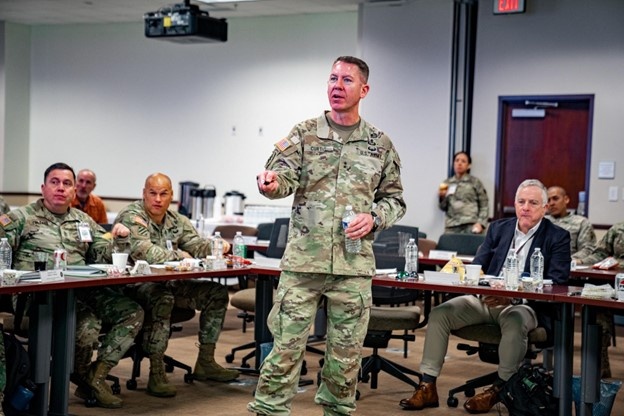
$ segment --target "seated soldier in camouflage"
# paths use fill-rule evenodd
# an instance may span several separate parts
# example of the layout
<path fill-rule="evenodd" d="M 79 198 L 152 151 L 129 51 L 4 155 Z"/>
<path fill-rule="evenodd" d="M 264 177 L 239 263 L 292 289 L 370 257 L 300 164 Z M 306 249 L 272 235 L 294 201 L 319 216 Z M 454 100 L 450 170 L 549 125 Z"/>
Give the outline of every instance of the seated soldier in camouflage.
<path fill-rule="evenodd" d="M 75 194 L 75 173 L 71 167 L 63 163 L 55 163 L 45 171 L 44 182 L 41 187 L 43 198 L 30 204 L 0 216 L 0 236 L 8 238 L 13 250 L 13 267 L 19 270 L 33 270 L 33 252 L 42 251 L 49 253 L 48 268 L 52 268 L 53 251 L 62 246 L 67 252 L 67 265 L 111 262 L 112 237 L 86 214 L 70 206 Z M 144 315 L 141 306 L 111 286 L 76 290 L 77 305 L 76 342 L 74 377 L 78 377 L 93 390 L 97 405 L 108 408 L 120 408 L 123 400 L 113 394 L 105 380 L 111 368 L 115 366 L 132 344 L 141 327 Z M 98 337 L 103 322 L 112 327 L 100 342 L 96 361 L 91 363 L 94 345 L 98 345 Z M 112 230 L 112 234 L 121 238 L 127 237 L 130 231 L 120 224 Z M 80 382 L 75 394 L 84 399 L 90 398 L 91 393 Z"/>
<path fill-rule="evenodd" d="M 174 281 L 144 283 L 127 287 L 126 292 L 140 303 L 147 312 L 144 328 L 143 348 L 150 358 L 150 370 L 147 393 L 159 397 L 171 397 L 176 395 L 176 388 L 169 383 L 165 374 L 163 359 L 167 346 L 170 332 L 170 317 L 174 305 L 182 305 L 200 310 L 199 353 L 193 375 L 196 380 L 230 381 L 236 379 L 239 373 L 235 370 L 222 368 L 214 359 L 215 346 L 222 328 L 229 299 L 226 287 L 216 282 L 193 280 L 178 280 Z M 134 202 L 120 212 L 115 220 L 115 224 L 121 223 L 130 229 L 131 258 L 135 260 L 145 260 L 149 263 L 160 263 L 194 257 L 204 257 L 211 254 L 210 240 L 201 238 L 188 219 L 179 213 L 168 210 L 173 197 L 172 185 L 169 176 L 159 173 L 148 176 L 143 191 L 143 200 Z M 225 252 L 229 250 L 229 246 L 226 242 Z"/>

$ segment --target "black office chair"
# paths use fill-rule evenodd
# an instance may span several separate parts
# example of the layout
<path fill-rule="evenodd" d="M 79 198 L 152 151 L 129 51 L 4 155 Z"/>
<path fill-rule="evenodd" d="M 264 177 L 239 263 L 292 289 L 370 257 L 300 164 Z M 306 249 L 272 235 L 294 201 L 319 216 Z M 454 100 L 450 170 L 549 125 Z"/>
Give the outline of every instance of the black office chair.
<path fill-rule="evenodd" d="M 436 249 L 439 250 L 454 251 L 459 254 L 470 255 L 475 255 L 479 247 L 485 240 L 485 234 L 454 234 L 450 233 L 448 234 L 442 234 L 439 238 Z"/>
<path fill-rule="evenodd" d="M 271 228 L 271 234 L 266 252 L 266 257 L 278 259 L 282 257 L 287 243 L 288 233 L 289 218 L 277 218 Z M 255 308 L 256 288 L 247 288 L 238 291 L 231 296 L 230 300 L 230 304 L 242 311 L 243 316 L 252 316 L 251 314 L 255 312 Z M 235 347 L 224 357 L 227 363 L 233 363 L 237 351 L 253 349 L 243 357 L 241 361 L 241 368 L 250 368 L 248 360 L 255 357 L 255 340 Z"/>
<path fill-rule="evenodd" d="M 141 363 L 143 359 L 149 357 L 142 348 L 143 338 L 143 330 L 141 330 L 135 339 L 135 343 L 128 351 L 125 356 L 131 358 L 133 362 L 131 378 L 126 381 L 126 386 L 128 390 L 136 390 L 137 386 L 137 379 L 141 374 Z M 178 307 L 174 307 L 171 314 L 170 323 L 170 337 L 172 332 L 180 331 L 181 327 L 174 325 L 188 321 L 194 318 L 197 312 L 193 309 Z M 165 364 L 165 371 L 172 372 L 175 367 L 179 368 L 185 371 L 184 378 L 184 382 L 189 384 L 193 382 L 192 367 L 177 360 L 166 354 L 163 360 Z"/>

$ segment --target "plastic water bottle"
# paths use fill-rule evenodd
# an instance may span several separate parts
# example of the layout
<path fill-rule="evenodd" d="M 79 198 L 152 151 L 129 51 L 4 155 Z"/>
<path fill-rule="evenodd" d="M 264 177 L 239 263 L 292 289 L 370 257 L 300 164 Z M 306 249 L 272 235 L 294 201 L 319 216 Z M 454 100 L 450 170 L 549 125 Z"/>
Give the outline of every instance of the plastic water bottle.
<path fill-rule="evenodd" d="M 215 258 L 213 262 L 213 266 L 215 270 L 223 269 L 227 268 L 224 258 L 224 241 L 219 231 L 216 231 L 211 241 L 211 250 L 212 254 Z"/>
<path fill-rule="evenodd" d="M 233 268 L 240 268 L 244 267 L 244 260 L 247 254 L 247 249 L 241 232 L 237 231 L 235 236 L 233 240 L 233 245 L 232 249 L 233 255 Z"/>
<path fill-rule="evenodd" d="M 411 278 L 417 276 L 418 272 L 418 247 L 416 242 L 414 238 L 410 238 L 408 243 L 405 248 L 405 270 Z"/>
<path fill-rule="evenodd" d="M 508 290 L 518 290 L 519 286 L 519 281 L 518 258 L 516 253 L 514 249 L 510 249 L 506 259 L 504 268 L 505 288 Z"/>
<path fill-rule="evenodd" d="M 348 253 L 359 253 L 361 249 L 361 241 L 359 238 L 354 240 L 349 238 L 345 236 L 345 248 Z M 345 230 L 348 228 L 350 222 L 355 218 L 355 214 L 351 205 L 346 205 L 344 213 L 342 219 L 342 225 Z"/>
<path fill-rule="evenodd" d="M 8 242 L 7 238 L 2 238 L 0 245 L 0 270 L 11 269 L 12 261 L 12 248 Z"/>
<path fill-rule="evenodd" d="M 541 248 L 536 248 L 530 258 L 530 274 L 533 281 L 533 286 L 539 290 L 543 290 L 543 282 L 544 262 L 544 258 L 541 252 Z"/>

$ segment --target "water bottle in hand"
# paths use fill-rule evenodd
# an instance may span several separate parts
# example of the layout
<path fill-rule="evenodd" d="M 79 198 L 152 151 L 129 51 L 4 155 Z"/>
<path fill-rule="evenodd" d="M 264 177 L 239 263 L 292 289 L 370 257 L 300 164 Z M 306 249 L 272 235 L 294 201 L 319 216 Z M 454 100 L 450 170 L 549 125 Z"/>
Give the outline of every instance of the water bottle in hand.
<path fill-rule="evenodd" d="M 361 239 L 351 239 L 345 235 L 345 248 L 348 253 L 359 253 L 361 249 Z M 356 216 L 351 205 L 347 205 L 345 208 L 345 211 L 342 218 L 342 225 L 344 230 L 348 229 L 349 224 Z"/>

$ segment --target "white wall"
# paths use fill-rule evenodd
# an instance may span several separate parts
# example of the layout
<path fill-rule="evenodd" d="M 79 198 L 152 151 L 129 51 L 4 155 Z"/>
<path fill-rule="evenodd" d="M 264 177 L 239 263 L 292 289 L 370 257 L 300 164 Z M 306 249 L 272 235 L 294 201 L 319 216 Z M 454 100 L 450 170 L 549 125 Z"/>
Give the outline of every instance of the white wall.
<path fill-rule="evenodd" d="M 371 91 L 362 105 L 362 116 L 388 133 L 401 154 L 408 212 L 402 223 L 416 225 L 436 240 L 442 229 L 443 215 L 436 207 L 436 190 L 447 171 L 452 1 L 416 0 L 400 6 L 362 6 L 360 13 L 231 19 L 228 43 L 197 46 L 171 44 L 144 38 L 141 25 L 37 26 L 12 42 L 27 43 L 20 62 L 30 62 L 30 99 L 29 146 L 3 158 L 5 165 L 27 153 L 27 166 L 5 172 L 2 189 L 38 192 L 44 168 L 61 159 L 78 168 L 89 166 L 99 174 L 98 192 L 104 196 L 138 197 L 146 174 L 159 170 L 171 175 L 174 182 L 185 180 L 216 184 L 219 193 L 234 189 L 247 193 L 250 203 L 266 202 L 256 193 L 254 178 L 266 160 L 275 141 L 284 136 L 295 122 L 318 115 L 326 106 L 325 83 L 332 60 L 341 54 L 359 54 L 371 64 Z M 595 94 L 590 211 L 591 222 L 605 224 L 623 220 L 621 194 L 624 183 L 624 142 L 621 138 L 624 120 L 619 97 L 624 96 L 624 3 L 620 0 L 553 0 L 528 2 L 526 14 L 493 17 L 489 0 L 480 2 L 473 129 L 473 173 L 481 178 L 493 199 L 498 96 L 504 95 Z M 613 180 L 596 179 L 599 160 L 615 160 L 617 177 Z M 5 143 L 17 143 L 24 138 L 23 122 L 6 130 Z M 614 184 L 621 189 L 619 202 L 606 203 L 606 189 Z M 27 189 L 17 185 L 27 177 Z"/>
<path fill-rule="evenodd" d="M 145 177 L 152 172 L 161 171 L 170 175 L 175 184 L 187 180 L 216 185 L 219 195 L 233 189 L 246 193 L 248 202 L 269 202 L 257 193 L 255 175 L 262 170 L 275 142 L 286 135 L 296 122 L 319 115 L 327 106 L 325 91 L 326 81 L 333 59 L 342 54 L 355 54 L 357 41 L 357 13 L 340 13 L 329 15 L 229 19 L 229 41 L 222 44 L 182 45 L 144 38 L 141 24 L 49 26 L 33 27 L 32 32 L 32 95 L 29 176 L 29 190 L 35 192 L 39 189 L 44 168 L 57 161 L 65 161 L 77 169 L 89 167 L 98 174 L 98 194 L 108 196 L 139 197 Z"/>

